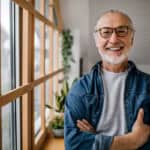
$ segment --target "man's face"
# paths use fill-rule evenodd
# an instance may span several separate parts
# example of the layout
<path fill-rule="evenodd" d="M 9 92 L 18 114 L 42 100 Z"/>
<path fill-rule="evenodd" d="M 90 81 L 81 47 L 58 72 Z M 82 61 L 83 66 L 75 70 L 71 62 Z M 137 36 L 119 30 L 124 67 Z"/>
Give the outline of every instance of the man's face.
<path fill-rule="evenodd" d="M 113 64 L 119 64 L 127 60 L 129 51 L 132 46 L 133 42 L 133 31 L 130 26 L 129 22 L 127 18 L 118 13 L 108 13 L 103 16 L 100 19 L 98 23 L 96 35 L 96 45 L 98 48 L 103 61 L 106 61 Z"/>

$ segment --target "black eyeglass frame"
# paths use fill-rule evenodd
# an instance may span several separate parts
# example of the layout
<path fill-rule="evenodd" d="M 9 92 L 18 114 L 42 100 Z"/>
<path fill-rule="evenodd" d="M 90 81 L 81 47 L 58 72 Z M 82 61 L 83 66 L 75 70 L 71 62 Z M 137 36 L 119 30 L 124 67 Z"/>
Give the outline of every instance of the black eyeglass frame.
<path fill-rule="evenodd" d="M 119 26 L 115 28 L 107 27 L 103 27 L 96 30 L 95 31 L 95 32 L 99 32 L 99 33 L 102 38 L 107 38 L 105 39 L 110 38 L 114 31 L 115 31 L 116 35 L 119 37 L 125 37 L 129 34 L 128 33 L 129 30 L 135 32 L 135 30 L 131 27 L 127 25 L 121 25 L 123 26 Z M 112 31 L 111 35 L 107 37 L 103 36 L 101 32 L 102 29 L 111 29 Z M 124 27 L 128 30 L 127 31 L 125 35 L 119 35 L 119 32 L 118 34 L 117 29 L 121 28 L 125 28 Z"/>

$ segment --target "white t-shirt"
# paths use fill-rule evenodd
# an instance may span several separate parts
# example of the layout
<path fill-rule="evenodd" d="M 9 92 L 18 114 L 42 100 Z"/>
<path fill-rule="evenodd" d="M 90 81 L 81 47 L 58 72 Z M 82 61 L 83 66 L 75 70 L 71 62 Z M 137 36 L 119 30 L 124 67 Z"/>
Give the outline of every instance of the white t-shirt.
<path fill-rule="evenodd" d="M 102 112 L 99 122 L 97 126 L 97 132 L 99 132 L 105 135 L 113 136 L 116 135 L 121 135 L 125 133 L 126 131 L 126 119 L 125 115 L 124 98 L 125 82 L 128 72 L 128 70 L 124 72 L 117 73 L 106 71 L 108 70 L 103 70 L 102 76 L 104 88 L 104 100 Z"/>

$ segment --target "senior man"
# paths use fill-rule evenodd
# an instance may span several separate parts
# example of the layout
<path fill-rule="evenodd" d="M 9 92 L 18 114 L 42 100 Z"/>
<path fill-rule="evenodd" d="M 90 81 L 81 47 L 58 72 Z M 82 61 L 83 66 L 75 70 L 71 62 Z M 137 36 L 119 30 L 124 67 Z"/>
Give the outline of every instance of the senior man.
<path fill-rule="evenodd" d="M 95 65 L 88 74 L 84 75 L 81 79 L 76 82 L 68 94 L 65 107 L 65 146 L 66 150 L 133 150 L 137 149 L 146 150 L 150 150 L 150 144 L 149 140 L 150 132 L 149 120 L 150 88 L 150 77 L 149 75 L 138 70 L 134 63 L 128 60 L 129 53 L 133 44 L 135 30 L 132 21 L 128 15 L 118 10 L 111 10 L 104 13 L 97 22 L 94 35 L 96 44 L 102 60 Z"/>

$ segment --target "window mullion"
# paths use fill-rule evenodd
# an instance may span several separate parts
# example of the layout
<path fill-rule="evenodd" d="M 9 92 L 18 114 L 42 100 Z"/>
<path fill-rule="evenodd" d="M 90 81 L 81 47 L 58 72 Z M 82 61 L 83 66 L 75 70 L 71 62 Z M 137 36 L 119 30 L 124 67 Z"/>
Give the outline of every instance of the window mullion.
<path fill-rule="evenodd" d="M 49 72 L 53 72 L 54 71 L 53 68 L 53 58 L 54 60 L 53 55 L 53 39 L 54 29 L 50 27 L 50 31 L 49 35 L 50 37 L 49 41 L 50 45 L 49 52 L 49 61 L 50 59 L 49 64 L 49 70 L 50 68 Z M 54 77 L 50 79 L 50 84 L 49 82 L 50 87 L 49 102 L 50 105 L 53 106 L 53 79 Z M 50 19 L 49 17 L 50 21 L 54 22 L 53 21 L 53 9 L 51 6 L 49 9 L 49 13 Z M 53 5 L 53 0 L 50 0 L 50 5 Z M 51 110 L 49 116 L 52 116 L 53 112 Z"/>
<path fill-rule="evenodd" d="M 22 53 L 22 60 L 21 65 L 22 71 L 21 69 L 22 77 L 22 86 L 28 84 L 33 81 L 34 75 L 33 77 L 34 69 L 34 51 L 33 53 L 34 47 L 34 16 L 27 11 L 28 10 L 23 9 L 22 24 L 23 27 L 22 28 L 23 32 L 22 37 L 22 49 L 21 47 Z M 22 149 L 25 150 L 30 149 L 34 149 L 34 125 L 33 127 L 34 121 L 34 114 L 33 109 L 34 111 L 33 96 L 34 92 L 33 91 L 29 91 L 29 92 L 23 95 L 22 98 L 22 139 Z M 34 4 L 34 0 L 30 0 L 31 3 Z"/>
<path fill-rule="evenodd" d="M 40 30 L 41 37 L 40 35 L 41 39 L 40 41 L 41 41 L 40 56 L 41 57 L 40 60 L 41 64 L 40 65 L 40 75 L 43 76 L 45 75 L 45 60 L 44 62 L 45 58 L 45 25 L 42 21 L 41 23 Z M 44 83 L 42 84 L 41 85 L 41 103 L 40 101 L 41 105 L 40 107 L 41 123 L 41 128 L 44 132 L 45 130 L 45 83 Z M 45 1 L 41 1 L 41 9 L 40 7 L 41 15 L 42 13 L 44 17 L 45 7 Z"/>
<path fill-rule="evenodd" d="M 2 150 L 2 119 L 1 106 L 0 109 L 0 150 Z M 0 96 L 1 94 L 1 27 L 0 29 Z M 1 16 L 0 17 L 0 25 L 1 23 Z M 0 3 L 0 9 L 1 7 L 1 1 Z M 1 8 L 0 10 L 1 11 Z M 0 13 L 1 15 L 1 12 Z"/>

